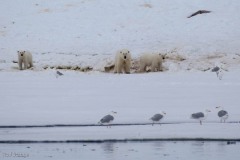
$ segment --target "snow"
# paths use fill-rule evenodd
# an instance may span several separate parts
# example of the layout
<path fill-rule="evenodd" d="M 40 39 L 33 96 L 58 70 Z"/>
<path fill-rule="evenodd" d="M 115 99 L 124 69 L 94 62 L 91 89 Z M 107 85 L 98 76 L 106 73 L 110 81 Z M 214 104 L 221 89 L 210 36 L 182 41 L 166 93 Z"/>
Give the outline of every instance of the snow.
<path fill-rule="evenodd" d="M 44 142 L 48 141 L 53 142 L 93 142 L 112 141 L 116 141 L 153 140 L 190 140 L 200 139 L 213 140 L 239 140 L 239 132 L 240 128 L 239 124 L 219 124 L 213 123 L 205 124 L 201 126 L 198 124 L 184 124 L 164 124 L 160 125 L 128 126 L 112 126 L 110 129 L 105 126 L 93 127 L 66 127 L 44 128 L 36 128 L 14 129 L 2 129 L 2 133 L 0 139 L 0 141 L 7 142 L 9 141 L 12 142 L 24 141 L 29 142 Z"/>
<path fill-rule="evenodd" d="M 216 52 L 238 52 L 239 43 L 238 39 L 240 32 L 238 28 L 240 22 L 238 12 L 240 6 L 237 0 L 228 1 L 224 0 L 216 1 L 200 0 L 192 2 L 185 0 L 181 1 L 153 0 L 147 2 L 142 0 L 134 0 L 130 1 L 124 0 L 120 2 L 116 0 L 111 1 L 103 0 L 99 2 L 95 0 L 88 0 L 82 1 L 74 0 L 68 1 L 64 0 L 54 1 L 50 2 L 46 0 L 40 1 L 35 0 L 24 4 L 21 0 L 8 1 L 1 2 L 2 36 L 1 44 L 3 53 L 14 54 L 17 49 L 27 48 L 32 51 L 40 53 L 45 52 L 76 52 L 84 54 L 97 53 L 110 53 L 114 52 L 118 49 L 126 47 L 136 52 L 144 50 L 163 50 L 167 49 L 178 48 L 185 52 L 193 53 Z M 200 9 L 211 10 L 213 13 L 200 15 L 189 19 L 185 17 Z"/>
<path fill-rule="evenodd" d="M 101 118 L 112 111 L 118 112 L 111 128 L 96 126 L 83 127 L 23 128 L 0 128 L 0 141 L 7 140 L 91 140 L 120 139 L 199 138 L 239 139 L 240 96 L 240 54 L 239 50 L 240 24 L 240 3 L 236 0 L 220 0 L 216 1 L 202 0 L 189 1 L 167 0 L 154 0 L 146 1 L 142 0 L 122 1 L 92 0 L 50 1 L 46 0 L 26 2 L 19 0 L 0 1 L 0 16 L 1 20 L 0 29 L 0 126 L 53 125 L 57 124 L 70 125 L 96 125 Z M 168 54 L 163 66 L 166 70 L 162 72 L 138 74 L 133 71 L 131 75 L 104 73 L 104 66 L 111 63 L 117 50 L 126 48 L 130 50 L 136 63 L 140 54 L 147 51 Z M 17 60 L 17 51 L 22 49 L 32 51 L 35 68 L 29 70 L 19 71 L 17 64 L 11 62 Z M 46 67 L 67 66 L 89 66 L 94 69 L 89 72 L 84 72 L 69 70 L 60 70 L 65 75 L 56 78 L 56 69 L 46 69 Z M 148 124 L 151 116 L 164 110 L 167 114 L 161 126 L 141 125 L 127 125 L 131 124 Z M 207 109 L 213 110 L 201 126 L 197 120 L 190 119 L 190 114 L 203 111 Z M 217 114 L 216 106 L 222 106 L 229 114 L 228 123 L 221 124 Z M 199 15 L 191 18 L 186 18 L 190 15 L 200 9 L 211 10 L 211 13 Z M 223 73 L 221 81 L 211 69 L 218 65 Z M 123 127 L 115 124 L 125 124 Z"/>
<path fill-rule="evenodd" d="M 182 123 L 181 125 L 175 124 L 170 125 L 154 126 L 114 126 L 110 129 L 103 127 L 80 127 L 68 128 L 26 129 L 1 129 L 2 133 L 1 140 L 12 139 L 31 139 L 31 134 L 34 138 L 38 135 L 35 140 L 58 138 L 58 133 L 61 140 L 63 134 L 67 139 L 82 138 L 81 140 L 104 139 L 122 139 L 138 137 L 141 133 L 140 139 L 145 138 L 191 138 L 195 137 L 214 138 L 239 138 L 240 125 L 239 124 L 239 111 L 238 106 L 240 103 L 238 96 L 240 93 L 239 77 L 235 77 L 235 72 L 230 72 L 226 74 L 223 80 L 219 80 L 213 72 L 205 73 L 154 73 L 142 74 L 118 75 L 99 73 L 79 73 L 66 71 L 62 77 L 56 78 L 53 71 L 38 72 L 26 71 L 20 72 L 4 72 L 0 75 L 1 79 L 0 87 L 5 89 L 0 92 L 2 99 L 0 103 L 1 109 L 0 118 L 1 116 L 0 126 L 46 125 L 61 124 L 96 125 L 100 119 L 111 111 L 117 112 L 113 124 L 151 123 L 149 119 L 153 114 L 165 111 L 167 114 L 162 123 Z M 223 106 L 230 114 L 228 121 L 234 123 L 219 124 L 220 120 L 217 116 L 217 109 L 214 108 L 219 105 Z M 191 114 L 200 111 L 205 111 L 206 108 L 212 110 L 201 127 L 198 121 L 189 118 Z M 189 133 L 185 129 L 195 131 Z M 91 137 L 89 133 L 94 133 Z M 173 132 L 170 128 L 174 128 Z"/>

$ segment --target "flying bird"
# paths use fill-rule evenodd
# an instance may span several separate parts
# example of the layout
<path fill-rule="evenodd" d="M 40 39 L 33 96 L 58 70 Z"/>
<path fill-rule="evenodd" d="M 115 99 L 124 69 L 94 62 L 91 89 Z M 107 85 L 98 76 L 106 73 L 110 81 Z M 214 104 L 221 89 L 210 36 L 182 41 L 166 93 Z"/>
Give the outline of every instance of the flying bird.
<path fill-rule="evenodd" d="M 225 124 L 225 121 L 229 116 L 227 111 L 225 110 L 220 106 L 219 106 L 215 108 L 219 110 L 218 112 L 218 116 L 220 119 L 221 124 L 223 121 Z"/>
<path fill-rule="evenodd" d="M 206 110 L 205 113 L 201 112 L 193 113 L 191 116 L 192 119 L 195 119 L 200 121 L 200 125 L 202 125 L 202 121 L 206 119 L 208 115 L 209 112 L 212 112 L 210 110 Z"/>
<path fill-rule="evenodd" d="M 150 119 L 153 123 L 152 124 L 153 127 L 154 123 L 160 122 L 164 117 L 166 114 L 165 112 L 161 112 L 161 113 L 156 114 L 151 117 Z"/>

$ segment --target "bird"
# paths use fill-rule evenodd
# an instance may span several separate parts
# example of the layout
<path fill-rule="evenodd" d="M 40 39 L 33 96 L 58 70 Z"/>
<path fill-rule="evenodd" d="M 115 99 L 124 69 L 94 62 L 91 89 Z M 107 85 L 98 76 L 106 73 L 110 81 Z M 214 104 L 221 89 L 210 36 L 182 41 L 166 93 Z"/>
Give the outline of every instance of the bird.
<path fill-rule="evenodd" d="M 107 124 L 107 129 L 108 127 L 111 128 L 110 124 L 114 119 L 113 115 L 109 114 L 105 116 L 97 123 L 100 124 Z M 110 113 L 116 114 L 118 113 L 113 111 Z"/>
<path fill-rule="evenodd" d="M 217 66 L 215 66 L 211 71 L 216 73 L 216 74 L 219 79 L 220 80 L 221 80 L 223 76 L 223 72 L 221 68 Z"/>
<path fill-rule="evenodd" d="M 150 119 L 153 123 L 152 124 L 153 127 L 154 123 L 155 122 L 160 122 L 160 120 L 162 120 L 166 114 L 164 111 L 160 113 L 158 113 L 156 114 L 151 117 Z"/>
<path fill-rule="evenodd" d="M 206 113 L 201 112 L 193 113 L 191 116 L 192 119 L 195 119 L 200 121 L 200 125 L 202 125 L 202 121 L 206 119 L 208 115 L 209 111 L 210 113 L 211 111 L 207 109 L 205 112 Z"/>
<path fill-rule="evenodd" d="M 59 71 L 56 71 L 56 78 L 60 77 L 58 76 L 63 76 L 64 74 Z"/>
<path fill-rule="evenodd" d="M 215 66 L 212 70 L 212 72 L 216 72 L 220 70 L 221 69 L 217 66 Z"/>
<path fill-rule="evenodd" d="M 225 124 L 225 121 L 229 116 L 227 111 L 222 108 L 224 107 L 219 106 L 215 108 L 219 110 L 218 112 L 218 116 L 220 119 L 221 124 L 223 121 Z"/>

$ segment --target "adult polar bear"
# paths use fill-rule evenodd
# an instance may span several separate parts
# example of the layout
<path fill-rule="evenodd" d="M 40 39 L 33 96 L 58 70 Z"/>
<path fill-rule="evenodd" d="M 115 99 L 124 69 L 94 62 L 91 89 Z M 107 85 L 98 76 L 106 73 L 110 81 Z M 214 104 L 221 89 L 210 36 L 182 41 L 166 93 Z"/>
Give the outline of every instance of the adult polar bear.
<path fill-rule="evenodd" d="M 164 57 L 164 56 L 158 53 L 145 53 L 140 56 L 140 72 L 146 72 L 147 67 L 151 67 L 151 72 L 160 71 L 162 71 L 162 65 Z"/>
<path fill-rule="evenodd" d="M 18 61 L 19 69 L 22 70 L 23 68 L 23 63 L 24 65 L 24 69 L 27 69 L 33 67 L 33 65 L 32 54 L 28 51 L 17 51 L 18 55 Z"/>
<path fill-rule="evenodd" d="M 114 73 L 122 73 L 123 71 L 127 74 L 130 74 L 131 60 L 131 56 L 130 51 L 126 49 L 121 49 L 123 50 L 118 51 L 115 58 L 115 62 Z"/>

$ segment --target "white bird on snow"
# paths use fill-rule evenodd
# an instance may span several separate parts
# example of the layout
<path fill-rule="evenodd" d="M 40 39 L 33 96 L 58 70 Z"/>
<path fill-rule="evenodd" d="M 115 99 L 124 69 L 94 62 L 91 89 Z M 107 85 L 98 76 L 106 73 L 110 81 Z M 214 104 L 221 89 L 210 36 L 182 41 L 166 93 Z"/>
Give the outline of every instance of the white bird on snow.
<path fill-rule="evenodd" d="M 227 111 L 222 108 L 224 107 L 219 106 L 215 108 L 218 109 L 218 116 L 220 119 L 221 124 L 223 121 L 225 124 L 225 121 L 229 116 Z"/>
<path fill-rule="evenodd" d="M 202 125 L 202 121 L 206 119 L 208 115 L 209 111 L 210 113 L 211 111 L 207 109 L 205 112 L 206 113 L 201 112 L 193 113 L 191 116 L 192 119 L 195 119 L 200 121 L 200 125 Z"/>

